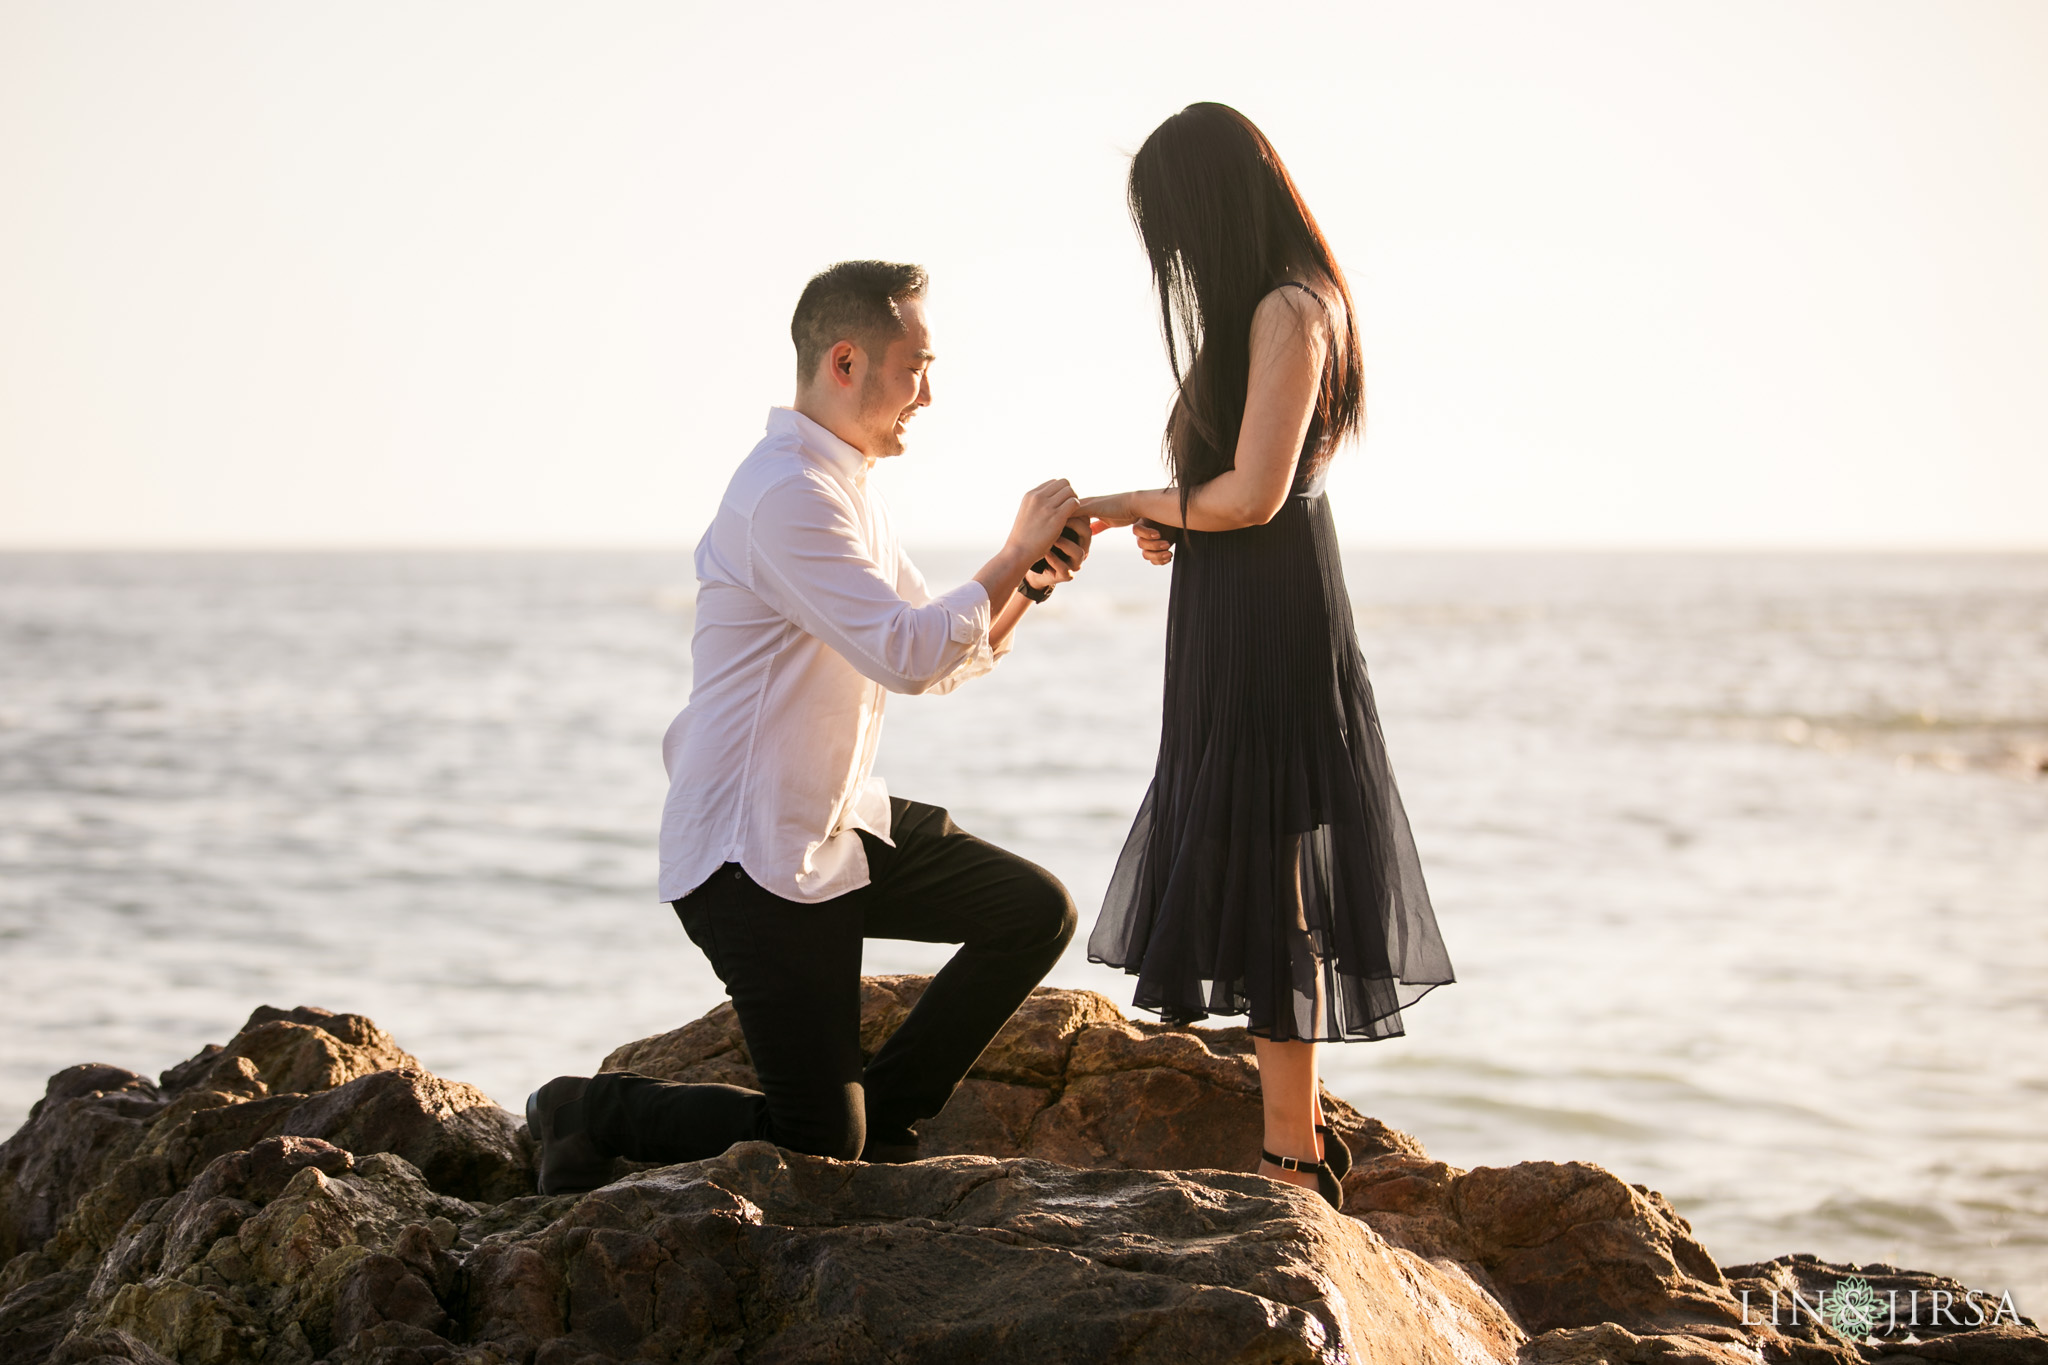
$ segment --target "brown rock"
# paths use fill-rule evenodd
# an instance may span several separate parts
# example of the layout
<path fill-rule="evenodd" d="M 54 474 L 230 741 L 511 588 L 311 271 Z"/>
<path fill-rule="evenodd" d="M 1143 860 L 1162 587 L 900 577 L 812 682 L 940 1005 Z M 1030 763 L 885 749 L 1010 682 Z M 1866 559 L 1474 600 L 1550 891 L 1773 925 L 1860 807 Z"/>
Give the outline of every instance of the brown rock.
<path fill-rule="evenodd" d="M 1088 1168 L 1143 1166 L 1155 1169 L 1197 1168 L 1254 1169 L 1260 1157 L 1262 1120 L 1257 1093 L 1217 1087 L 1166 1066 L 1075 1078 L 1052 1106 L 1035 1120 L 1027 1147 L 1035 1154 L 1072 1166 Z"/>
<path fill-rule="evenodd" d="M 1048 1362 L 1326 1361 L 1340 1358 L 1407 1362 L 1512 1360 L 1523 1338 L 1505 1313 L 1461 1277 L 1434 1269 L 1301 1191 L 1245 1174 L 1076 1171 L 1037 1161 L 955 1157 L 896 1167 L 831 1162 L 748 1143 L 712 1160 L 640 1174 L 586 1197 L 543 1233 L 478 1250 L 469 1282 L 470 1339 L 510 1354 L 541 1341 L 536 1359 L 736 1359 Z"/>
<path fill-rule="evenodd" d="M 49 1357 L 49 1365 L 176 1365 L 128 1334 L 117 1332 L 103 1332 L 85 1336 L 67 1337 Z"/>
<path fill-rule="evenodd" d="M 24 1126 L 0 1146 L 0 1263 L 43 1246 L 79 1201 L 136 1148 L 165 1101 L 155 1086 L 142 1076 L 104 1063 L 73 1066 L 50 1077 L 44 1097 L 33 1107 Z"/>
<path fill-rule="evenodd" d="M 108 1172 L 102 1182 L 82 1198 L 49 1246 L 54 1253 L 67 1257 L 102 1251 L 111 1245 L 128 1219 L 147 1202 L 169 1196 L 198 1176 L 214 1159 L 247 1149 L 278 1133 L 302 1097 L 288 1094 L 247 1101 L 210 1091 L 186 1093 L 164 1108 L 132 1155 Z"/>
<path fill-rule="evenodd" d="M 124 1224 L 93 1283 L 87 1305 L 107 1301 L 122 1285 L 160 1273 L 178 1274 L 205 1258 L 220 1239 L 237 1234 L 241 1224 L 284 1191 L 301 1170 L 311 1167 L 333 1175 L 354 1169 L 353 1155 L 321 1141 L 290 1137 L 268 1139 L 245 1151 L 228 1153 L 211 1162 L 190 1186 L 167 1199 L 152 1201 Z"/>
<path fill-rule="evenodd" d="M 1052 1102 L 1052 1093 L 1045 1088 L 970 1078 L 961 1083 L 941 1113 L 918 1124 L 920 1152 L 927 1155 L 973 1154 L 1000 1157 L 1023 1156 L 1031 1146 L 1034 1122 Z"/>
<path fill-rule="evenodd" d="M 62 1335 L 61 1353 L 155 1351 L 180 1359 L 238 1359 L 257 1348 L 292 1355 L 270 1335 L 259 1305 L 208 1288 L 252 1272 L 233 1238 L 307 1170 L 323 1177 L 351 1172 L 357 1157 L 427 1169 L 422 1197 L 438 1198 L 429 1182 L 453 1194 L 496 1200 L 531 1193 L 531 1153 L 516 1120 L 473 1088 L 432 1077 L 367 1018 L 304 1007 L 288 1012 L 264 1007 L 224 1047 L 214 1046 L 165 1073 L 161 1087 L 120 1068 L 84 1065 L 59 1073 L 23 1128 L 0 1147 L 0 1247 L 12 1257 L 0 1273 L 0 1360 L 43 1359 Z M 403 1307 L 370 1313 L 389 1296 L 358 1287 L 352 1299 L 364 1339 L 402 1337 L 419 1324 Z M 287 1323 L 292 1332 L 323 1324 L 352 1267 L 339 1261 L 326 1267 L 317 1293 L 295 1284 L 290 1292 L 314 1306 Z M 431 1284 L 436 1270 L 452 1287 L 454 1266 L 416 1257 L 408 1272 Z M 471 1206 L 450 1201 L 440 1221 L 451 1235 Z"/>
<path fill-rule="evenodd" d="M 55 1271 L 35 1276 L 0 1297 L 0 1361 L 17 1362 L 41 1361 L 47 1358 L 70 1325 L 74 1306 L 93 1276 L 89 1269 Z"/>
<path fill-rule="evenodd" d="M 213 1046 L 162 1074 L 163 1089 L 173 1092 L 196 1088 L 233 1091 L 235 1081 L 259 1083 L 263 1093 L 315 1094 L 378 1071 L 420 1067 L 418 1062 L 366 1017 L 304 1006 L 287 1011 L 264 1005 L 254 1011 L 238 1033 L 225 1047 Z"/>
<path fill-rule="evenodd" d="M 863 978 L 860 1030 L 860 1041 L 863 1055 L 871 1058 L 904 1021 L 921 998 L 931 978 L 919 975 L 888 975 Z"/>
<path fill-rule="evenodd" d="M 467 1340 L 492 1343 L 512 1358 L 527 1360 L 542 1343 L 556 1339 L 562 1332 L 562 1306 L 565 1294 L 560 1268 L 529 1242 L 501 1239 L 485 1242 L 465 1260 L 464 1273 Z M 712 1293 L 706 1299 L 714 1304 L 731 1297 L 729 1293 Z"/>
<path fill-rule="evenodd" d="M 54 1253 L 61 1259 L 105 1250 L 136 1208 L 183 1187 L 213 1160 L 280 1134 L 307 1093 L 324 1091 L 393 1066 L 417 1067 L 417 1062 L 365 1017 L 302 1006 L 289 1012 L 260 1006 L 226 1047 L 213 1046 L 164 1073 L 161 1088 L 130 1072 L 107 1066 L 73 1067 L 52 1077 L 49 1092 L 21 1130 L 0 1147 L 0 1258 L 43 1247 L 65 1232 Z M 517 1140 L 504 1137 L 517 1123 L 507 1115 L 494 1126 L 467 1114 L 475 1105 L 465 1099 L 452 1105 L 454 1125 L 488 1152 L 469 1163 L 480 1169 L 529 1165 Z M 480 1178 L 506 1188 L 517 1182 L 494 1174 Z"/>
<path fill-rule="evenodd" d="M 1585 1163 L 1534 1162 L 1464 1171 L 1412 1155 L 1386 1155 L 1361 1164 L 1346 1182 L 1346 1210 L 1365 1219 L 1390 1239 L 1426 1257 L 1459 1263 L 1514 1311 L 1531 1334 L 1611 1323 L 1635 1332 L 1656 1334 L 1742 1326 L 1740 1304 L 1684 1219 L 1656 1192 L 1627 1184 L 1602 1168 Z"/>
<path fill-rule="evenodd" d="M 1176 1030 L 1122 1020 L 1102 996 L 1041 990 L 986 1052 L 944 1112 L 920 1126 L 925 1151 L 981 1152 L 888 1167 L 832 1162 L 745 1143 L 711 1161 L 634 1172 L 590 1196 L 534 1196 L 518 1125 L 472 1088 L 427 1075 L 361 1016 L 259 1010 L 236 1039 L 166 1073 L 162 1088 L 113 1067 L 72 1068 L 0 1154 L 0 1215 L 26 1244 L 0 1271 L 0 1360 L 105 1365 L 558 1365 L 633 1359 L 860 1361 L 1481 1361 L 1824 1365 L 1913 1360 L 1985 1365 L 2048 1360 L 2048 1341 L 2026 1320 L 1947 1324 L 1913 1342 L 1852 1342 L 1821 1323 L 1767 1322 L 1769 1291 L 1815 1298 L 1853 1271 L 1878 1288 L 1965 1296 L 1957 1282 L 1885 1266 L 1841 1267 L 1798 1256 L 1719 1271 L 1663 1196 L 1580 1162 L 1458 1170 L 1334 1099 L 1326 1110 L 1360 1156 L 1342 1217 L 1307 1192 L 1248 1174 L 1195 1167 L 1255 1160 L 1259 1109 L 1251 1043 L 1241 1030 Z M 676 1079 L 754 1079 L 729 1007 L 608 1059 Z M 861 1038 L 872 1052 L 915 1006 L 925 980 L 898 976 L 868 983 Z"/>
<path fill-rule="evenodd" d="M 340 1290 L 331 1321 L 331 1337 L 338 1342 L 351 1342 L 380 1324 L 390 1322 L 407 1324 L 437 1338 L 451 1322 L 429 1282 L 395 1256 L 372 1252 L 361 1259 Z"/>
<path fill-rule="evenodd" d="M 1102 1025 L 1123 1025 L 1122 1014 L 1109 999 L 1093 991 L 1041 989 L 1032 993 L 984 1051 L 970 1074 L 978 1079 L 1057 1091 L 1066 1084 L 1073 1050 L 1084 1032 Z M 894 1020 L 870 1042 L 866 1026 L 873 1011 L 864 1010 L 863 1050 L 874 1051 L 895 1028 Z M 920 995 L 926 978 L 910 977 L 892 979 L 912 984 Z"/>
<path fill-rule="evenodd" d="M 113 1333 L 186 1365 L 316 1358 L 331 1348 L 393 1323 L 429 1332 L 450 1321 L 435 1288 L 437 1279 L 452 1293 L 457 1272 L 428 1229 L 437 1221 L 449 1227 L 476 1216 L 473 1206 L 435 1193 L 411 1164 L 388 1152 L 357 1159 L 325 1142 L 286 1136 L 218 1159 L 186 1190 L 132 1219 L 117 1247 L 157 1246 L 155 1256 L 129 1256 L 130 1274 L 118 1284 L 96 1281 L 70 1334 L 81 1341 Z"/>
<path fill-rule="evenodd" d="M 1757 1350 L 1743 1342 L 1685 1334 L 1639 1336 L 1609 1321 L 1589 1326 L 1553 1329 L 1532 1340 L 1521 1358 L 1523 1365 L 1757 1365 Z"/>
<path fill-rule="evenodd" d="M 297 1104 L 280 1131 L 322 1139 L 360 1155 L 382 1152 L 398 1154 L 419 1168 L 434 1188 L 461 1198 L 493 1202 L 534 1192 L 532 1164 L 519 1121 L 474 1087 L 412 1068 L 372 1073 Z"/>
<path fill-rule="evenodd" d="M 1183 1030 L 1152 1024 L 1119 1021 L 1088 1026 L 1076 1036 L 1067 1068 L 1067 1083 L 1056 1102 L 1035 1120 L 1028 1153 L 1082 1166 L 1175 1169 L 1206 1167 L 1251 1170 L 1258 1164 L 1263 1125 L 1253 1041 L 1243 1028 Z M 1321 1098 L 1327 1122 L 1360 1161 L 1382 1151 L 1421 1154 L 1421 1146 L 1411 1138 L 1365 1116 L 1325 1090 Z"/>
<path fill-rule="evenodd" d="M 1533 1331 L 1613 1320 L 1633 1329 L 1673 1329 L 1709 1323 L 1740 1325 L 1740 1309 L 1709 1254 L 1691 1235 L 1691 1227 L 1658 1193 L 1627 1184 L 1600 1167 L 1585 1163 L 1530 1162 L 1507 1168 L 1476 1168 L 1457 1180 L 1455 1190 L 1461 1222 L 1479 1245 L 1482 1262 Z"/>
<path fill-rule="evenodd" d="M 659 1079 L 697 1083 L 734 1083 L 754 1087 L 757 1081 L 734 1008 L 725 1002 L 700 1018 L 671 1031 L 622 1045 L 608 1054 L 598 1068 L 600 1072 L 629 1071 Z M 732 1075 L 743 1075 L 746 1080 L 728 1081 Z"/>
<path fill-rule="evenodd" d="M 1257 1164 L 1262 1125 L 1252 1041 L 1244 1029 L 1186 1030 L 1125 1020 L 1111 1000 L 1094 992 L 1040 988 L 1032 994 L 986 1049 L 944 1111 L 918 1125 L 922 1155 L 1034 1156 L 1079 1167 L 1170 1169 L 1220 1167 L 1250 1170 Z M 667 1080 L 757 1085 L 734 1010 L 727 1003 L 680 1029 L 624 1045 L 607 1056 L 599 1070 L 629 1070 Z M 914 1007 L 930 979 L 921 975 L 864 978 L 861 1031 L 862 1052 L 871 1057 Z M 1420 1145 L 1324 1092 L 1325 1114 L 1334 1129 L 1360 1157 L 1388 1151 L 1421 1154 Z"/>
<path fill-rule="evenodd" d="M 298 1136 L 283 1136 L 264 1140 L 247 1149 L 214 1160 L 189 1187 L 188 1195 L 195 1202 L 224 1196 L 260 1205 L 271 1203 L 307 1167 L 314 1167 L 329 1175 L 340 1175 L 355 1168 L 353 1154 L 321 1139 Z"/>

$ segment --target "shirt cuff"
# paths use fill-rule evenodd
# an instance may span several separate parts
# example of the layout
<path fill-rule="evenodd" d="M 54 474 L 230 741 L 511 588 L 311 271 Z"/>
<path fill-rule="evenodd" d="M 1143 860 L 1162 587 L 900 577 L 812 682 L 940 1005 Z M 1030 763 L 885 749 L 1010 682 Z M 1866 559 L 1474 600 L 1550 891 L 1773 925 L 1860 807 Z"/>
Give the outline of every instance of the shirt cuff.
<path fill-rule="evenodd" d="M 955 643 L 970 646 L 985 640 L 992 623 L 991 603 L 983 586 L 978 581 L 971 580 L 934 600 L 944 607 L 950 618 L 950 636 Z"/>
<path fill-rule="evenodd" d="M 936 693 L 949 692 L 964 682 L 988 672 L 1002 655 L 1008 652 L 1009 640 L 999 649 L 992 649 L 989 637 L 992 614 L 987 594 L 978 582 L 971 581 L 933 601 L 942 604 L 952 617 L 952 639 L 965 647 L 960 659 L 930 690 Z"/>

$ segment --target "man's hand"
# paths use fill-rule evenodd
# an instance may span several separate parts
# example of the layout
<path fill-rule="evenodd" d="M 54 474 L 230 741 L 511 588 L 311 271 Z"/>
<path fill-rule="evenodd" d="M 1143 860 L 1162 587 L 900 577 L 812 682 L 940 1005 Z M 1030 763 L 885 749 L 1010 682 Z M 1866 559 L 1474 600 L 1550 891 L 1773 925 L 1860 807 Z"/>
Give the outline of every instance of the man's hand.
<path fill-rule="evenodd" d="M 1026 580 L 1033 588 L 1043 588 L 1070 580 L 1077 574 L 1092 548 L 1093 533 L 1086 516 L 1076 516 L 1067 522 L 1060 537 L 1026 576 Z"/>
<path fill-rule="evenodd" d="M 1007 548 L 1023 557 L 1027 564 L 1045 556 L 1068 522 L 1078 514 L 1079 504 L 1069 481 L 1056 478 L 1038 486 L 1024 496 L 1008 542 Z"/>
<path fill-rule="evenodd" d="M 1087 516 L 1075 516 L 1067 521 L 1059 539 L 1054 542 L 1045 560 L 1053 575 L 1051 582 L 1068 582 L 1078 573 L 1092 546 L 1093 533 Z"/>
<path fill-rule="evenodd" d="M 1023 497 L 1014 525 L 1002 551 L 974 576 L 988 594 L 988 600 L 1000 610 L 1007 610 L 1009 599 L 1037 561 L 1046 557 L 1068 523 L 1079 514 L 1079 503 L 1068 480 L 1056 479 L 1037 486 Z M 1067 567 L 1063 577 L 1071 577 L 1072 569 Z"/>
<path fill-rule="evenodd" d="M 1078 538 L 1078 545 L 1063 539 L 1056 547 L 1059 552 L 1071 556 L 1069 576 L 1077 574 L 1092 549 L 1093 530 L 1089 518 L 1084 515 L 1076 515 L 1067 522 L 1067 528 L 1073 531 Z"/>

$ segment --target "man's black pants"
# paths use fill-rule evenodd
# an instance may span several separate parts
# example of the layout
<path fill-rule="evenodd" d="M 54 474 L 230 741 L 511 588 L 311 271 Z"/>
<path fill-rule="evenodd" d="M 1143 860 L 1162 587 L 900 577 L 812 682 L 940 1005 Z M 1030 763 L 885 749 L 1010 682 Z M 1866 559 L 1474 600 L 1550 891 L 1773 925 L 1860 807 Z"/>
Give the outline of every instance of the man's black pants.
<path fill-rule="evenodd" d="M 871 1133 L 876 1143 L 909 1144 L 912 1123 L 938 1112 L 991 1039 L 1061 955 L 1076 928 L 1076 911 L 1062 884 L 1040 867 L 957 829 L 943 808 L 892 799 L 891 846 L 863 833 L 872 883 L 826 902 L 803 904 L 774 896 L 729 862 L 674 908 L 728 990 L 759 1077 L 760 1092 L 729 1085 L 670 1083 L 626 1072 L 594 1076 L 582 1099 L 584 1122 L 594 1141 L 632 1160 L 674 1162 L 715 1156 L 737 1141 L 760 1138 L 797 1151 L 851 1160 L 859 1157 Z M 865 1065 L 859 1047 L 860 975 L 864 937 L 962 944 L 895 1033 Z"/>

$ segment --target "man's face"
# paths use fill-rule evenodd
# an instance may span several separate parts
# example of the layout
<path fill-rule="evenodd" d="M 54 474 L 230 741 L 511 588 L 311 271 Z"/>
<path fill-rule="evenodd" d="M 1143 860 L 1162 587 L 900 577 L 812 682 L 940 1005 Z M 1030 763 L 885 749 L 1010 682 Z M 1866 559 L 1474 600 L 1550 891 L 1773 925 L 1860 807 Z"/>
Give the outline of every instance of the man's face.
<path fill-rule="evenodd" d="M 877 458 L 895 456 L 904 452 L 907 426 L 921 408 L 933 401 L 929 373 L 934 357 L 922 299 L 903 300 L 898 309 L 904 325 L 903 334 L 891 341 L 881 357 L 871 357 L 862 386 L 858 424 L 865 439 L 860 445 L 865 454 Z"/>

